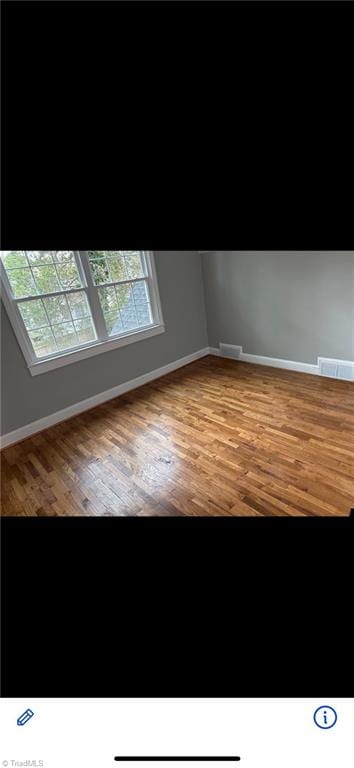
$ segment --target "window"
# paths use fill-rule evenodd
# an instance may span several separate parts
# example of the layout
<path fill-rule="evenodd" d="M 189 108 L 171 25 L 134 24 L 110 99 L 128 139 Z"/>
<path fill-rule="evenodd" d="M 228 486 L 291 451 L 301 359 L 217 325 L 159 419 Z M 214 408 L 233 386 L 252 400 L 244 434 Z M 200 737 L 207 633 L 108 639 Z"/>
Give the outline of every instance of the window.
<path fill-rule="evenodd" d="M 153 256 L 151 252 L 135 251 L 93 251 L 0 251 L 3 298 L 11 321 L 31 373 L 35 374 L 120 346 L 164 331 Z"/>

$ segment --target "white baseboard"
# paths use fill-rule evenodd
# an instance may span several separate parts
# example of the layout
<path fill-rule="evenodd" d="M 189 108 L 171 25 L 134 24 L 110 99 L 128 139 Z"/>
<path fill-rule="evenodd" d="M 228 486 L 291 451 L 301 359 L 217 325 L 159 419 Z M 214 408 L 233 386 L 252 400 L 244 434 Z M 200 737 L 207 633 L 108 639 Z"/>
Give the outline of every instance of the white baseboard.
<path fill-rule="evenodd" d="M 215 356 L 221 356 L 219 348 L 209 347 L 209 354 Z"/>
<path fill-rule="evenodd" d="M 280 368 L 300 372 L 316 375 L 322 375 L 320 363 L 325 361 L 335 363 L 337 370 L 342 366 L 347 370 L 351 365 L 352 375 L 352 379 L 354 382 L 354 362 L 348 361 L 331 360 L 326 358 L 318 358 L 318 364 L 316 365 L 300 362 L 251 354 L 243 352 L 243 348 L 237 345 L 222 345 L 230 353 L 225 356 L 219 348 L 209 348 L 209 353 L 217 356 L 265 366 Z M 341 379 L 338 375 L 332 378 Z M 350 376 L 346 379 L 342 380 L 350 380 Z"/>
<path fill-rule="evenodd" d="M 157 369 L 84 400 L 67 407 L 43 418 L 37 420 L 15 430 L 3 435 L 0 439 L 0 447 L 4 448 L 22 440 L 94 407 L 150 382 L 184 366 L 209 354 L 209 348 L 207 347 Z"/>
<path fill-rule="evenodd" d="M 254 355 L 242 352 L 239 359 L 242 361 L 265 366 L 281 368 L 315 375 L 319 375 L 318 365 L 314 365 L 301 362 L 287 360 L 257 355 Z"/>
<path fill-rule="evenodd" d="M 22 440 L 94 407 L 161 377 L 190 363 L 208 355 L 223 357 L 219 348 L 207 347 L 205 348 L 122 384 L 67 407 L 50 415 L 23 426 L 0 437 L 0 448 L 4 448 Z M 238 359 L 243 362 L 286 369 L 313 374 L 320 375 L 319 366 L 310 364 L 250 354 L 243 352 L 239 353 L 240 347 L 236 347 Z M 354 362 L 353 364 L 353 381 L 354 379 Z M 230 354 L 227 359 L 233 359 Z M 232 345 L 228 345 L 231 351 Z"/>
<path fill-rule="evenodd" d="M 319 374 L 318 365 L 313 365 L 305 363 L 286 360 L 251 354 L 243 352 L 243 346 L 224 344 L 223 347 L 228 349 L 229 353 L 230 354 L 224 355 L 220 349 L 211 347 L 209 349 L 209 354 L 210 354 L 227 359 L 232 359 L 242 362 L 286 369 L 313 374 Z"/>

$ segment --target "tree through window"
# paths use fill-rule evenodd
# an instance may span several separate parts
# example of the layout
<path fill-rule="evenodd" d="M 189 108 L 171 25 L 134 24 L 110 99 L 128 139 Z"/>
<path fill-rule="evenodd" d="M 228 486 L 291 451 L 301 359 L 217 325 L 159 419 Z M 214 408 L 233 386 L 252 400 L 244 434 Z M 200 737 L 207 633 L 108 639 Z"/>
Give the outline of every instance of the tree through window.
<path fill-rule="evenodd" d="M 121 337 L 132 332 L 145 329 L 160 323 L 159 307 L 156 298 L 158 294 L 151 268 L 151 257 L 147 252 L 135 251 L 13 251 L 1 251 L 2 277 L 8 304 L 16 315 L 16 328 L 20 326 L 33 353 L 33 361 L 41 360 L 90 345 Z"/>

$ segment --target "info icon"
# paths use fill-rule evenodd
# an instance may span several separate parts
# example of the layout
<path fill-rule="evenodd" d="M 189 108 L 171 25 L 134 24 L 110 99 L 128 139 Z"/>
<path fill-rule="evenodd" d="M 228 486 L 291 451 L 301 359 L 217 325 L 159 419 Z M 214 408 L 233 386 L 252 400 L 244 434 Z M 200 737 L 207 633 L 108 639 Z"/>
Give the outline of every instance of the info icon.
<path fill-rule="evenodd" d="M 317 726 L 322 729 L 330 729 L 336 724 L 337 720 L 337 713 L 332 707 L 324 705 L 320 707 L 315 711 L 314 716 L 314 721 Z"/>

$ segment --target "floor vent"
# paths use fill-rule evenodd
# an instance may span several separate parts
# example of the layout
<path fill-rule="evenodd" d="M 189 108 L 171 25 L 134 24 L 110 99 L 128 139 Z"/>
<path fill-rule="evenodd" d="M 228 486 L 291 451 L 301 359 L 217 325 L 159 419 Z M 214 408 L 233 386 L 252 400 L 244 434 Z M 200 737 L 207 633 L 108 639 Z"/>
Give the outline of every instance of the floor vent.
<path fill-rule="evenodd" d="M 220 343 L 220 354 L 221 356 L 230 358 L 235 359 L 239 359 L 242 352 L 242 347 L 233 345 L 225 344 Z"/>
<path fill-rule="evenodd" d="M 336 378 L 348 381 L 354 381 L 354 363 L 345 361 L 335 360 L 324 358 L 318 358 L 319 371 L 320 375 L 328 377 Z"/>

